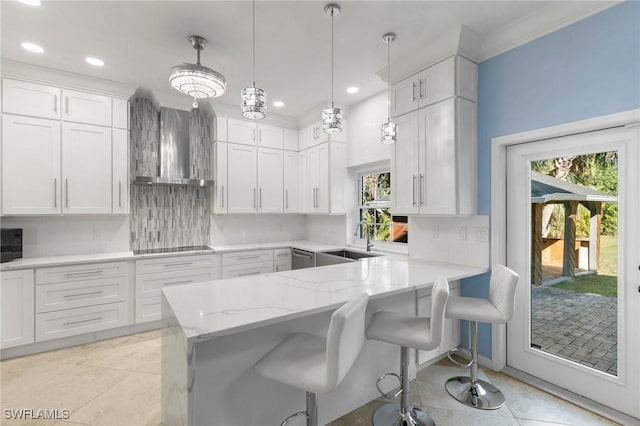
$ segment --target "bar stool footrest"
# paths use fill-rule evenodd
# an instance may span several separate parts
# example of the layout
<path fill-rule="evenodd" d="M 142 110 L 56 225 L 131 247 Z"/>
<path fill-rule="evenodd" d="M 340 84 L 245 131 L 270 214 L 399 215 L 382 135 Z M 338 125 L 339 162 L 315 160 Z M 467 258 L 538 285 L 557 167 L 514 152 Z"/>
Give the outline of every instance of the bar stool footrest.
<path fill-rule="evenodd" d="M 377 378 L 376 387 L 378 391 L 382 397 L 392 399 L 397 397 L 402 393 L 401 379 L 399 375 L 395 373 L 386 373 Z M 399 386 L 386 393 L 380 389 L 380 382 L 388 376 L 392 376 L 398 379 Z"/>
<path fill-rule="evenodd" d="M 492 384 L 482 380 L 472 381 L 470 377 L 466 376 L 458 376 L 450 379 L 446 382 L 445 387 L 448 393 L 455 399 L 461 403 L 474 408 L 488 410 L 497 409 L 503 406 L 505 402 L 505 398 L 502 392 Z"/>
<path fill-rule="evenodd" d="M 469 368 L 473 363 L 473 357 L 471 351 L 465 348 L 457 346 L 459 347 L 455 347 L 448 351 L 447 356 L 450 361 L 455 364 L 463 368 Z M 468 363 L 462 363 L 453 358 L 454 355 L 457 355 L 468 360 Z"/>
<path fill-rule="evenodd" d="M 307 411 L 301 411 L 296 413 L 295 413 L 286 418 L 281 424 L 280 426 L 286 426 L 287 424 L 288 423 L 294 419 L 300 416 L 305 416 L 305 418 L 308 418 L 308 414 Z"/>
<path fill-rule="evenodd" d="M 412 406 L 408 406 L 405 417 L 404 419 L 400 413 L 400 403 L 389 403 L 383 405 L 376 409 L 373 416 L 373 426 L 435 426 L 435 423 L 428 414 L 419 408 Z"/>

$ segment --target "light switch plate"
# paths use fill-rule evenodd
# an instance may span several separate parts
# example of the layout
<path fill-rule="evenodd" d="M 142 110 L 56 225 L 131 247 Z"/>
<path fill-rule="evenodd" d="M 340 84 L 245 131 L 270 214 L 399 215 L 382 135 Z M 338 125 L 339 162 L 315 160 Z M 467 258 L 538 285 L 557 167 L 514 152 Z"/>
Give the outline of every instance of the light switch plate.
<path fill-rule="evenodd" d="M 467 238 L 467 230 L 466 226 L 460 226 L 458 229 L 458 236 L 459 240 L 466 240 Z"/>
<path fill-rule="evenodd" d="M 480 227 L 476 228 L 476 239 L 477 241 L 486 242 L 489 240 L 489 229 L 486 227 Z"/>

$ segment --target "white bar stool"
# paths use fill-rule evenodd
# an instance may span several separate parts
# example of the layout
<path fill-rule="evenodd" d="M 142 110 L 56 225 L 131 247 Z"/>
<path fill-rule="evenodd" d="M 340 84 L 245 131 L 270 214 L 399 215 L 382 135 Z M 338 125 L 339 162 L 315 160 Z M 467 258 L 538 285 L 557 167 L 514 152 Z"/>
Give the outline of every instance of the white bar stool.
<path fill-rule="evenodd" d="M 306 410 L 294 414 L 286 418 L 281 424 L 283 426 L 298 416 L 307 416 L 307 426 L 318 426 L 317 393 L 326 393 L 338 386 L 353 364 L 361 351 L 365 338 L 365 313 L 369 297 L 367 293 L 346 303 L 336 310 L 332 315 L 326 339 L 321 337 L 305 333 L 294 333 L 274 348 L 254 365 L 254 371 L 265 377 L 306 391 Z"/>
<path fill-rule="evenodd" d="M 409 348 L 424 350 L 431 350 L 439 346 L 443 331 L 445 307 L 449 296 L 449 286 L 446 279 L 440 278 L 433 285 L 430 317 L 418 317 L 399 313 L 382 311 L 375 313 L 367 331 L 367 338 L 400 345 L 400 376 L 390 373 L 380 376 L 376 384 L 381 394 L 386 397 L 396 397 L 401 394 L 400 403 L 389 403 L 381 406 L 374 412 L 373 421 L 374 426 L 411 426 L 415 425 L 426 426 L 435 424 L 431 418 L 422 410 L 410 405 L 409 398 Z M 400 387 L 386 394 L 380 390 L 379 384 L 382 379 L 390 375 L 398 377 L 401 383 Z"/>
<path fill-rule="evenodd" d="M 499 409 L 505 402 L 504 395 L 500 390 L 488 382 L 478 379 L 477 362 L 477 339 L 478 321 L 500 324 L 506 323 L 512 318 L 515 302 L 515 289 L 520 276 L 507 267 L 500 265 L 494 265 L 491 274 L 488 299 L 452 296 L 449 301 L 446 310 L 447 318 L 466 320 L 470 321 L 471 337 L 471 353 L 466 349 L 455 348 L 449 351 L 449 359 L 454 363 L 463 367 L 470 367 L 470 376 L 460 376 L 449 379 L 445 385 L 446 389 L 451 396 L 463 404 L 480 409 Z M 452 358 L 453 353 L 462 352 L 470 361 L 466 364 L 461 363 Z"/>

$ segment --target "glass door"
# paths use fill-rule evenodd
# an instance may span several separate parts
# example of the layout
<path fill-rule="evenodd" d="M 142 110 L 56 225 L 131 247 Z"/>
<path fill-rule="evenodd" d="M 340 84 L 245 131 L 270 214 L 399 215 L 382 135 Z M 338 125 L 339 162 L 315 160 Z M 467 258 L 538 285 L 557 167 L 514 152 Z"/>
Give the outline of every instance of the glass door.
<path fill-rule="evenodd" d="M 507 265 L 520 274 L 514 319 L 507 325 L 507 364 L 511 366 L 634 417 L 640 418 L 640 371 L 638 367 L 640 326 L 640 271 L 640 230 L 640 194 L 638 130 L 616 129 L 564 137 L 512 146 L 507 149 Z"/>

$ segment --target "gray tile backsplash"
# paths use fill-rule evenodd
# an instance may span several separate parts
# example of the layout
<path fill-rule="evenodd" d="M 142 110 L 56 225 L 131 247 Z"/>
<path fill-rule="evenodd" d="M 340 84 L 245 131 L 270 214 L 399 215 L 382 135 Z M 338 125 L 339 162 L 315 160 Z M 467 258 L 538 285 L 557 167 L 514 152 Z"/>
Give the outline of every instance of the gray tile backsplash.
<path fill-rule="evenodd" d="M 132 185 L 131 193 L 130 236 L 131 249 L 136 250 L 143 249 L 203 245 L 207 245 L 209 241 L 210 223 L 206 188 L 202 188 L 168 185 Z M 156 176 L 159 162 L 158 153 L 158 146 L 160 135 L 160 126 L 159 111 L 149 99 L 137 98 L 132 101 L 131 134 L 131 176 Z M 192 176 L 211 177 L 210 168 L 211 121 L 203 111 L 195 109 L 190 112 L 190 164 Z"/>

